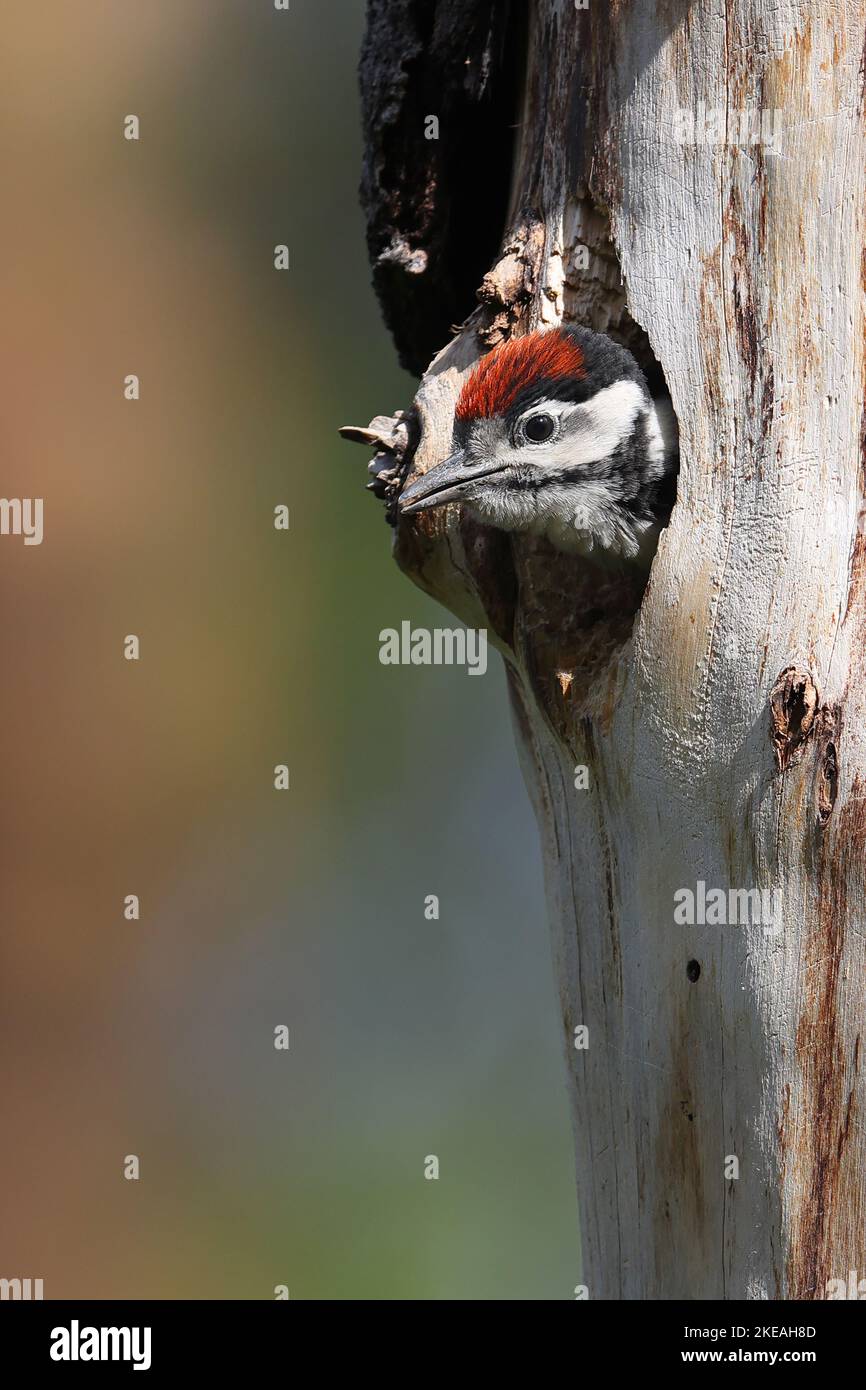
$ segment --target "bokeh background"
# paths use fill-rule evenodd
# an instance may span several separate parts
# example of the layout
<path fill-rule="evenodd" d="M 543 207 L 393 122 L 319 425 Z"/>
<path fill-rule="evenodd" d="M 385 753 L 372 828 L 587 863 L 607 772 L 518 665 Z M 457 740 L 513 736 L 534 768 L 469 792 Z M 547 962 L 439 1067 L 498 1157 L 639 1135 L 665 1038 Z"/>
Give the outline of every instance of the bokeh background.
<path fill-rule="evenodd" d="M 294 1298 L 569 1299 L 580 1274 L 568 1114 L 536 832 L 517 767 L 499 658 L 481 679 L 456 669 L 381 667 L 378 634 L 383 627 L 453 622 L 397 573 L 380 508 L 365 491 L 365 453 L 337 440 L 336 427 L 409 403 L 414 383 L 399 369 L 370 287 L 357 193 L 360 157 L 356 70 L 364 0 L 295 0 L 284 14 L 268 0 L 6 1 L 0 119 L 4 196 L 2 275 L 2 495 L 45 498 L 45 543 L 0 537 L 0 629 L 3 643 L 0 1276 L 43 1278 L 46 1298 L 269 1298 L 282 1282 Z M 273 270 L 273 246 L 290 246 L 291 271 Z M 291 791 L 273 790 L 273 766 L 290 766 Z M 123 140 L 123 117 L 140 116 L 141 141 Z M 276 504 L 291 507 L 290 532 L 272 529 Z M 141 661 L 122 659 L 127 633 L 141 637 Z M 124 920 L 123 898 L 140 894 L 141 921 Z M 291 1051 L 274 1051 L 273 1027 L 290 1026 Z M 124 400 L 123 378 L 140 375 L 141 401 Z M 123 1179 L 124 1155 L 140 1156 L 140 1181 Z M 423 1179 L 424 1155 L 437 1154 L 440 1181 Z M 440 921 L 425 921 L 424 897 L 440 896 Z"/>

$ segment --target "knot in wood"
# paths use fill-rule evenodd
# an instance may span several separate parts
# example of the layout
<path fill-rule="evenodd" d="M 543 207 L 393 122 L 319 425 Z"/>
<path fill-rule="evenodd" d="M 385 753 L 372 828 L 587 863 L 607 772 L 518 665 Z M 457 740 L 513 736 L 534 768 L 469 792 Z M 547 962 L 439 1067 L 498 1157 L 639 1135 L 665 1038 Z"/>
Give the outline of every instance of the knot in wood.
<path fill-rule="evenodd" d="M 779 769 L 783 772 L 800 753 L 813 730 L 819 699 L 817 687 L 811 673 L 803 667 L 792 665 L 785 668 L 777 678 L 769 698 L 772 723 L 772 739 Z"/>

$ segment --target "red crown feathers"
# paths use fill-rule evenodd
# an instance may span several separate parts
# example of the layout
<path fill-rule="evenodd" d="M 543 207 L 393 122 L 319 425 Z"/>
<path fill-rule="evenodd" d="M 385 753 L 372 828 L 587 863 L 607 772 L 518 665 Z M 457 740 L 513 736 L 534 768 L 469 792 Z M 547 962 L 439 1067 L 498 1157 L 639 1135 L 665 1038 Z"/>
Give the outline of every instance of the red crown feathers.
<path fill-rule="evenodd" d="M 573 337 L 562 329 L 538 331 L 524 337 L 510 339 L 481 359 L 463 385 L 455 410 L 456 417 L 461 420 L 485 418 L 505 414 L 523 389 L 535 381 L 546 378 L 580 378 L 586 375 L 583 353 Z"/>

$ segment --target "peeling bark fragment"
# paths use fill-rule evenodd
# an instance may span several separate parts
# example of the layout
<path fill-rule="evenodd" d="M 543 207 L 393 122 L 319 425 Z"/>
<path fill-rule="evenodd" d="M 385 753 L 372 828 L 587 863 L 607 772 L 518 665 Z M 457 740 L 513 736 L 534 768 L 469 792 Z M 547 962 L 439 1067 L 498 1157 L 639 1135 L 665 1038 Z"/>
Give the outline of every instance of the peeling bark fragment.
<path fill-rule="evenodd" d="M 544 223 L 531 212 L 524 212 L 503 250 L 502 256 L 484 278 L 477 292 L 481 308 L 476 330 L 479 340 L 489 349 L 508 338 L 525 315 L 538 285 L 545 240 Z"/>
<path fill-rule="evenodd" d="M 410 467 L 420 432 L 416 413 L 411 409 L 407 412 L 398 409 L 393 416 L 376 416 L 367 427 L 344 426 L 339 429 L 340 436 L 350 442 L 355 442 L 377 450 L 367 467 L 372 479 L 367 485 L 375 496 L 386 503 L 386 519 L 391 526 L 396 525 L 396 504 Z"/>
<path fill-rule="evenodd" d="M 803 668 L 793 665 L 781 671 L 770 695 L 770 707 L 772 723 L 772 737 L 779 770 L 783 772 L 801 754 L 803 746 L 812 732 L 818 701 L 818 692 L 811 674 Z"/>

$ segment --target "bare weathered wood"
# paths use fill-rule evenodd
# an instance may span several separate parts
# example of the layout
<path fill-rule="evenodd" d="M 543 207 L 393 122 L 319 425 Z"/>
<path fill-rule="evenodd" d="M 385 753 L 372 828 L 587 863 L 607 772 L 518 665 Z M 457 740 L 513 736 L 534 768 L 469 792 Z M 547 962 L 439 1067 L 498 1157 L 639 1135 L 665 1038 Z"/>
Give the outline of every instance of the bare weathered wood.
<path fill-rule="evenodd" d="M 638 581 L 606 579 L 530 537 L 503 537 L 448 509 L 401 522 L 394 543 L 403 570 L 472 625 L 488 627 L 505 660 L 526 781 L 540 822 L 574 1122 L 585 1278 L 592 1298 L 820 1298 L 852 1269 L 866 1277 L 866 1146 L 862 1038 L 866 1005 L 866 813 L 864 449 L 864 0 L 838 0 L 821 7 L 781 0 L 620 3 L 577 10 L 569 0 L 534 0 L 531 10 L 523 105 L 507 229 L 473 321 L 431 364 L 414 403 L 421 436 L 411 467 L 419 472 L 448 453 L 455 392 L 482 347 L 508 333 L 569 317 L 615 334 L 661 363 L 678 417 L 682 458 L 678 500 L 645 591 Z M 675 920 L 676 894 L 699 887 L 774 893 L 769 922 L 686 926 Z M 676 111 L 720 112 L 721 139 L 703 143 L 675 139 Z M 772 112 L 772 140 L 744 141 L 736 123 L 746 107 Z M 576 787 L 575 766 L 589 768 L 589 789 Z M 573 1047 L 577 1027 L 589 1028 L 587 1050 Z M 463 228 L 452 226 L 454 256 Z"/>

